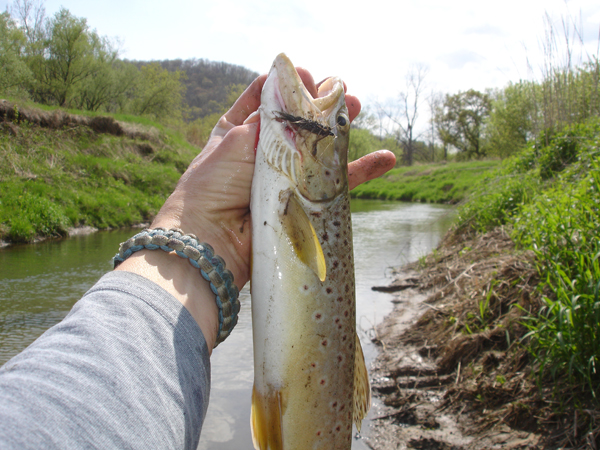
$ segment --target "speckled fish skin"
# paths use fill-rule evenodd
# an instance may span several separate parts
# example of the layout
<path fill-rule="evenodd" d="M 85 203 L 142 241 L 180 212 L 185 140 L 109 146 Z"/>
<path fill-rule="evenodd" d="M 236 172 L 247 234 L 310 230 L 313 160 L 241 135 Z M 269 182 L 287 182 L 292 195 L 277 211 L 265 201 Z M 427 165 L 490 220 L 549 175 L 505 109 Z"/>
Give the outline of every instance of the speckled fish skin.
<path fill-rule="evenodd" d="M 352 236 L 347 174 L 347 152 L 350 123 L 344 97 L 343 84 L 338 78 L 329 79 L 320 87 L 318 99 L 312 99 L 288 58 L 282 54 L 276 58 L 263 89 L 260 111 L 261 125 L 251 197 L 253 239 L 251 291 L 254 350 L 254 383 L 252 403 L 252 432 L 255 449 L 264 450 L 351 449 L 353 420 L 359 426 L 370 404 L 368 379 L 355 327 L 355 293 Z"/>

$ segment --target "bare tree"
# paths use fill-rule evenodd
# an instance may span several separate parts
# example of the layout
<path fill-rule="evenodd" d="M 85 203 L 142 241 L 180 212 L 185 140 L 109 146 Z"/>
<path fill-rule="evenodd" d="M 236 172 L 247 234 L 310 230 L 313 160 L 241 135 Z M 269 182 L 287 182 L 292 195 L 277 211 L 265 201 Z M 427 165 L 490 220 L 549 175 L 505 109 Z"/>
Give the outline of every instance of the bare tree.
<path fill-rule="evenodd" d="M 402 161 L 404 165 L 412 166 L 415 150 L 415 143 L 418 137 L 416 133 L 415 125 L 418 118 L 419 107 L 422 100 L 422 96 L 425 85 L 424 81 L 429 69 L 426 66 L 420 64 L 411 67 L 405 77 L 406 85 L 405 90 L 399 93 L 397 102 L 390 102 L 385 106 L 378 104 L 377 109 L 390 121 L 391 129 L 388 133 L 394 135 L 397 143 L 402 149 Z"/>
<path fill-rule="evenodd" d="M 44 32 L 45 8 L 43 5 L 43 0 L 15 0 L 9 10 L 12 17 L 18 20 L 25 33 L 28 43 L 32 44 L 40 40 Z"/>

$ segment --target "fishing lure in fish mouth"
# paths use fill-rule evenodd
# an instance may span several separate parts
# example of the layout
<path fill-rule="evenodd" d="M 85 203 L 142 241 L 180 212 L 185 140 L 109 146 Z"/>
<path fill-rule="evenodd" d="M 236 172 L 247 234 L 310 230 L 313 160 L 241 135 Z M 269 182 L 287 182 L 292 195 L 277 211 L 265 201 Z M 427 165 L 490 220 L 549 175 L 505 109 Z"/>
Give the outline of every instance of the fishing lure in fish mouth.
<path fill-rule="evenodd" d="M 342 81 L 338 78 L 330 78 L 320 85 L 317 99 L 311 96 L 288 58 L 282 53 L 275 60 L 262 91 L 260 111 L 260 127 L 251 197 L 251 210 L 253 227 L 251 288 L 254 353 L 254 380 L 251 420 L 254 447 L 259 450 L 292 449 L 351 449 L 352 422 L 358 429 L 370 406 L 370 387 L 361 347 L 356 333 L 354 268 L 347 171 L 347 155 L 350 125 Z"/>
<path fill-rule="evenodd" d="M 279 111 L 274 111 L 274 114 L 284 121 L 293 126 L 294 128 L 306 130 L 314 134 L 321 136 L 335 136 L 330 127 L 323 125 L 316 121 L 296 116 Z"/>

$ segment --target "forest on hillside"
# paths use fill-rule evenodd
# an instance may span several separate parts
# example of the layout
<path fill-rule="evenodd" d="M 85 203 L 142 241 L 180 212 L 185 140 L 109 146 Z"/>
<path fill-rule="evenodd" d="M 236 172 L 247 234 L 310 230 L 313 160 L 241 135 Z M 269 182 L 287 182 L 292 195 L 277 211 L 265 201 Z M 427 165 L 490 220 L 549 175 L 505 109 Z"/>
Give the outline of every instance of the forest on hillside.
<path fill-rule="evenodd" d="M 181 130 L 192 144 L 202 146 L 219 117 L 258 74 L 240 66 L 201 59 L 153 61 L 131 61 L 120 58 L 118 44 L 89 27 L 86 19 L 77 17 L 64 8 L 47 18 L 42 0 L 15 0 L 0 17 L 0 95 L 15 100 L 30 100 L 41 104 L 88 111 L 146 116 Z M 415 66 L 398 79 L 396 96 L 368 105 L 353 124 L 349 153 L 351 161 L 376 149 L 387 148 L 396 153 L 400 166 L 441 161 L 508 157 L 543 135 L 547 141 L 555 131 L 599 114 L 600 107 L 598 54 L 586 54 L 581 32 L 572 18 L 564 18 L 562 30 L 558 32 L 547 17 L 544 43 L 545 61 L 535 79 L 515 81 L 500 89 L 475 90 L 453 93 L 429 92 L 426 65 Z"/>

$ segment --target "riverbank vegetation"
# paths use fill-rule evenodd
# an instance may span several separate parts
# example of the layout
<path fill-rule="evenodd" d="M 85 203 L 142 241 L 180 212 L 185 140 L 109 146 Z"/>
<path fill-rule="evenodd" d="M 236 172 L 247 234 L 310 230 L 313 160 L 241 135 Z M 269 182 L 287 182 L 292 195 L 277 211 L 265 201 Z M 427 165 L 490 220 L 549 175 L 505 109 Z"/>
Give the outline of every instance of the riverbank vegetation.
<path fill-rule="evenodd" d="M 539 368 L 538 377 L 542 380 L 547 377 L 567 383 L 585 399 L 581 404 L 591 403 L 600 407 L 600 354 L 598 345 L 600 336 L 600 242 L 598 231 L 600 227 L 600 118 L 592 118 L 582 123 L 570 126 L 549 136 L 545 132 L 538 145 L 533 144 L 519 154 L 505 162 L 500 170 L 487 176 L 486 181 L 480 186 L 474 199 L 460 210 L 455 233 L 475 231 L 486 232 L 497 227 L 507 228 L 518 249 L 533 252 L 540 281 L 538 289 L 543 295 L 537 308 L 523 309 L 523 323 L 528 331 L 523 338 Z"/>
<path fill-rule="evenodd" d="M 501 436 L 507 446 L 520 442 L 543 448 L 597 448 L 600 443 L 600 237 L 600 119 L 597 114 L 585 114 L 580 120 L 544 129 L 521 150 L 479 180 L 466 203 L 459 208 L 457 222 L 436 251 L 410 267 L 419 271 L 418 286 L 431 294 L 425 302 L 431 307 L 411 330 L 393 341 L 400 345 L 416 345 L 419 352 L 435 360 L 435 381 L 421 375 L 414 381 L 415 386 L 422 382 L 437 384 L 445 393 L 442 407 L 467 431 L 463 434 L 483 440 L 488 436 Z M 398 401 L 402 410 L 421 407 L 403 396 L 408 394 L 400 387 L 389 401 Z M 403 371 L 391 374 L 400 386 Z M 394 353 L 386 358 L 399 358 Z"/>
<path fill-rule="evenodd" d="M 170 193 L 181 175 L 198 150 L 175 131 L 147 119 L 127 116 L 85 115 L 68 114 L 58 109 L 45 111 L 2 102 L 0 106 L 0 117 L 11 119 L 0 124 L 0 193 L 0 238 L 13 242 L 28 242 L 37 237 L 65 236 L 69 227 L 87 225 L 99 228 L 129 226 L 150 220 Z"/>
<path fill-rule="evenodd" d="M 423 164 L 393 169 L 381 177 L 356 187 L 351 193 L 353 198 L 396 200 L 400 201 L 456 204 L 466 199 L 473 186 L 489 172 L 495 169 L 499 164 L 500 160 L 488 160 L 484 161 L 454 162 L 444 164 Z"/>
<path fill-rule="evenodd" d="M 392 435 L 390 448 L 394 448 L 398 424 L 408 428 L 401 437 L 411 436 L 416 448 L 426 443 L 433 448 L 555 448 L 594 449 L 600 445 L 600 237 L 600 118 L 594 117 L 551 133 L 543 133 L 522 151 L 503 162 L 497 170 L 488 172 L 478 183 L 468 201 L 458 208 L 458 220 L 436 251 L 399 270 L 397 285 L 417 286 L 417 290 L 398 299 L 400 306 L 408 297 L 426 293 L 426 313 L 412 326 L 398 335 L 396 321 L 404 317 L 402 309 L 387 319 L 376 334 L 383 348 L 376 374 L 375 390 L 381 393 L 387 409 L 377 426 L 383 436 Z M 432 396 L 440 401 L 428 401 Z"/>

